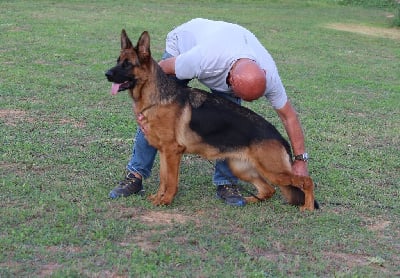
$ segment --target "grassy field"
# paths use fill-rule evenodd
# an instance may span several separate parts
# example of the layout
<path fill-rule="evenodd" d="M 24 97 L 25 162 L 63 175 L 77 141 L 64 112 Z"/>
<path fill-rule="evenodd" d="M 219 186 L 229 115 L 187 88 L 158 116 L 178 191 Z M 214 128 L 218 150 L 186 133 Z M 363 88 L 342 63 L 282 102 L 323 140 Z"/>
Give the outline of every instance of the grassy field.
<path fill-rule="evenodd" d="M 400 165 L 400 29 L 390 28 L 392 11 L 380 8 L 338 5 L 335 1 L 296 1 L 292 0 L 250 1 L 20 1 L 0 1 L 0 156 L 0 277 L 367 277 L 400 277 Z M 143 30 L 151 32 L 153 57 L 161 57 L 166 33 L 175 26 L 194 17 L 203 17 L 238 23 L 253 31 L 274 57 L 290 98 L 299 112 L 305 130 L 308 151 L 312 158 L 309 164 L 310 172 L 317 184 L 316 195 L 323 209 L 312 213 L 300 213 L 298 208 L 284 204 L 279 190 L 270 201 L 241 208 L 228 207 L 215 198 L 215 189 L 211 181 L 213 165 L 195 156 L 185 156 L 181 167 L 180 190 L 171 207 L 153 207 L 145 198 L 158 187 L 158 163 L 154 168 L 152 177 L 145 181 L 146 195 L 110 201 L 108 193 L 122 177 L 129 157 L 136 125 L 127 94 L 109 95 L 110 85 L 104 77 L 105 70 L 114 65 L 119 51 L 119 33 L 124 27 L 134 42 Z M 264 100 L 247 105 L 282 129 L 276 114 Z"/>

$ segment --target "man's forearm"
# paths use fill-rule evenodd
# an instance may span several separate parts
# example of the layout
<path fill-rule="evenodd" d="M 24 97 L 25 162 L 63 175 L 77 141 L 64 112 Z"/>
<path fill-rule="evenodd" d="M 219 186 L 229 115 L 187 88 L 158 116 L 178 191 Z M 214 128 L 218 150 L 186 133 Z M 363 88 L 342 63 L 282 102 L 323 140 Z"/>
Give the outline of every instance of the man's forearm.
<path fill-rule="evenodd" d="M 295 110 L 292 106 L 289 101 L 288 101 L 282 109 L 276 110 L 283 124 L 290 141 L 293 151 L 293 155 L 301 154 L 305 152 L 304 134 L 301 125 L 300 121 Z"/>

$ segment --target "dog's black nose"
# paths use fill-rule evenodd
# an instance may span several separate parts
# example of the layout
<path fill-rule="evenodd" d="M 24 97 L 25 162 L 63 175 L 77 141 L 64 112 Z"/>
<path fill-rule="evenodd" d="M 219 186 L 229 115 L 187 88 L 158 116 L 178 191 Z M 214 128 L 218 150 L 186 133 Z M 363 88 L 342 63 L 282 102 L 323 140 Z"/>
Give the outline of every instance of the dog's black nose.
<path fill-rule="evenodd" d="M 105 72 L 105 75 L 109 81 L 113 81 L 112 80 L 113 73 L 112 70 L 107 70 L 109 71 Z"/>

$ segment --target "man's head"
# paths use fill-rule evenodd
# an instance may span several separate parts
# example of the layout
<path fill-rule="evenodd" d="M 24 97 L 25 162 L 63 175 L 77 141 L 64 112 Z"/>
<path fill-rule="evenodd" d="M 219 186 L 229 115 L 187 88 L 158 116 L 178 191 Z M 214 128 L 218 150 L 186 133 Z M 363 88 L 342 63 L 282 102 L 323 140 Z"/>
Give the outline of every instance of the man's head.
<path fill-rule="evenodd" d="M 230 71 L 228 78 L 228 83 L 236 96 L 246 101 L 252 101 L 257 99 L 264 95 L 266 87 L 266 75 L 265 71 L 258 66 L 253 60 L 247 59 L 238 59 L 233 65 Z"/>

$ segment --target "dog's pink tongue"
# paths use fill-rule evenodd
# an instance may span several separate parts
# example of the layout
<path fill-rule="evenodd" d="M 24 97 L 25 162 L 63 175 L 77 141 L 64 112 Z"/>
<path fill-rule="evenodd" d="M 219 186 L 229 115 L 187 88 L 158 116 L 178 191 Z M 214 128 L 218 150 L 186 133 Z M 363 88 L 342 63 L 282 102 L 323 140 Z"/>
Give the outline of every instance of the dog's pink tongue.
<path fill-rule="evenodd" d="M 116 83 L 112 83 L 111 92 L 112 95 L 116 95 L 118 92 L 119 88 L 121 84 Z"/>

